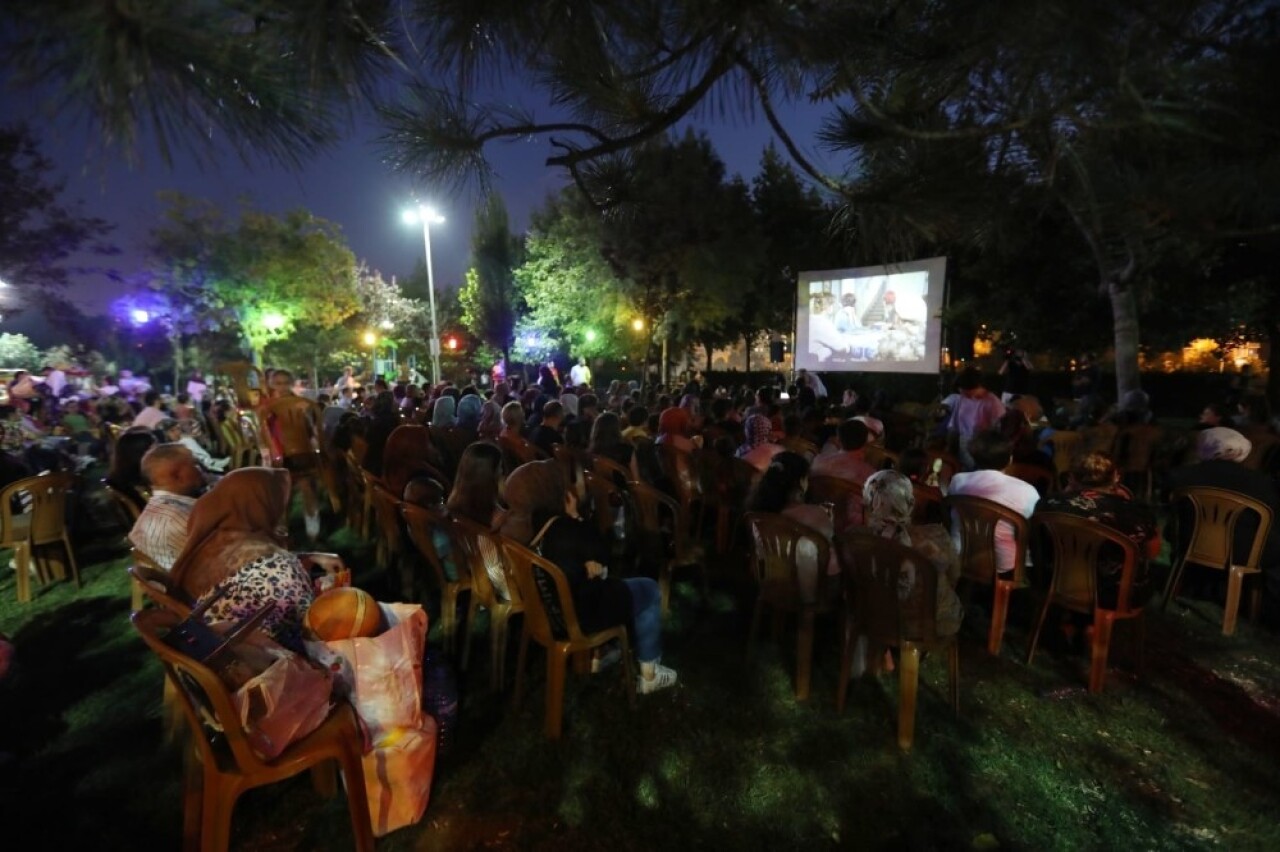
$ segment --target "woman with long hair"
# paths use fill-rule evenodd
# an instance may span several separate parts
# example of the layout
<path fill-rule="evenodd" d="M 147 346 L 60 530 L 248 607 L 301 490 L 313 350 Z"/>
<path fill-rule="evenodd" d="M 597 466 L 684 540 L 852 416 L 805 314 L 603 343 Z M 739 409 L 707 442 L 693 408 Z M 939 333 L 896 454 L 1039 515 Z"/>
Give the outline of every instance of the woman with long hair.
<path fill-rule="evenodd" d="M 450 513 L 460 516 L 491 529 L 496 529 L 501 521 L 503 512 L 498 502 L 502 485 L 501 472 L 502 452 L 496 445 L 486 442 L 476 442 L 467 447 L 460 459 L 455 480 L 446 505 Z"/>

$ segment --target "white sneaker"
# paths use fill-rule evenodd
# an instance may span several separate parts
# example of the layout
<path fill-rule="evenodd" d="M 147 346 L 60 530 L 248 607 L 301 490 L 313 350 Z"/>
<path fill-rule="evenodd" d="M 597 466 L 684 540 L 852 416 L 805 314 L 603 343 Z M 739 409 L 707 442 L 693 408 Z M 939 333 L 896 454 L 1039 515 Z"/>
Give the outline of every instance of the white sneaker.
<path fill-rule="evenodd" d="M 655 667 L 655 676 L 650 680 L 641 675 L 637 676 L 637 689 L 640 694 L 650 694 L 674 686 L 677 681 L 677 672 L 658 663 Z"/>

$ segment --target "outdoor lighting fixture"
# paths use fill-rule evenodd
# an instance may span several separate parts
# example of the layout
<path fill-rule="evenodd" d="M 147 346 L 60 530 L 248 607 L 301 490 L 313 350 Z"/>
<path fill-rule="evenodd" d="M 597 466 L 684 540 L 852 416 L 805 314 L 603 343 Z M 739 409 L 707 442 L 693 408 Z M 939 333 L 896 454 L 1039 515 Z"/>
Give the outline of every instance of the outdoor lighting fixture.
<path fill-rule="evenodd" d="M 388 319 L 383 319 L 380 324 L 380 327 L 385 330 L 390 330 L 394 327 L 392 321 Z"/>
<path fill-rule="evenodd" d="M 445 218 L 426 205 L 420 204 L 405 210 L 402 219 L 408 224 L 422 224 L 428 280 L 429 303 L 431 326 L 430 344 L 432 361 L 432 382 L 437 385 L 440 380 L 440 341 L 437 324 L 430 236 L 430 225 L 443 223 Z"/>
<path fill-rule="evenodd" d="M 597 335 L 596 331 L 592 329 L 588 329 L 585 334 L 585 338 L 587 342 L 595 342 Z"/>
<path fill-rule="evenodd" d="M 366 331 L 362 337 L 364 344 L 371 347 L 376 345 L 377 337 L 375 333 L 371 331 Z"/>
<path fill-rule="evenodd" d="M 150 320 L 150 315 L 148 311 L 139 308 L 131 311 L 130 316 L 133 322 L 139 325 L 145 324 Z"/>
<path fill-rule="evenodd" d="M 456 350 L 458 347 L 458 341 L 456 337 L 451 336 L 447 340 L 447 345 L 450 350 Z"/>
<path fill-rule="evenodd" d="M 0 280 L 0 289 L 4 289 L 8 288 L 8 284 L 5 280 L 1 279 Z"/>
<path fill-rule="evenodd" d="M 262 325 L 269 331 L 275 332 L 280 330 L 285 325 L 285 317 L 278 313 L 273 312 L 265 315 L 262 320 Z"/>
<path fill-rule="evenodd" d="M 633 329 L 638 332 L 643 331 L 644 327 L 644 323 L 643 319 L 638 317 L 633 320 L 632 325 Z"/>

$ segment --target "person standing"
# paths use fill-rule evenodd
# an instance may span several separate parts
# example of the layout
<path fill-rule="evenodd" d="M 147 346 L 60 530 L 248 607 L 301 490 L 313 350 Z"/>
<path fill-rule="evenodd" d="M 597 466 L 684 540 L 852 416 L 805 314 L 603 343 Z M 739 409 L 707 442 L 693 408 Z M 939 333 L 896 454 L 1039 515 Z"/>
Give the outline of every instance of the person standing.
<path fill-rule="evenodd" d="M 584 357 L 579 357 L 577 363 L 570 369 L 570 380 L 571 384 L 575 389 L 584 385 L 589 387 L 591 383 L 591 370 L 587 365 Z"/>
<path fill-rule="evenodd" d="M 958 393 L 954 400 L 947 427 L 949 441 L 957 447 L 959 456 L 966 470 L 974 470 L 975 460 L 969 449 L 969 444 L 978 433 L 996 428 L 1005 411 L 1003 403 L 988 391 L 983 384 L 980 373 L 976 368 L 969 367 L 961 372 L 956 384 Z"/>

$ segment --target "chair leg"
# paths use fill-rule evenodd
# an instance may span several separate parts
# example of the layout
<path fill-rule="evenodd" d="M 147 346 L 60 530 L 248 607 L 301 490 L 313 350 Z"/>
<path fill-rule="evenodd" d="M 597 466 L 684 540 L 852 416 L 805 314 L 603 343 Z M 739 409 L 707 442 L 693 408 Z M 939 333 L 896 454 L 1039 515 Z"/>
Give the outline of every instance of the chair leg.
<path fill-rule="evenodd" d="M 373 852 L 375 845 L 372 828 L 372 823 L 365 782 L 362 761 L 354 742 L 349 742 L 344 745 L 340 766 L 345 782 L 347 803 L 357 852 Z"/>
<path fill-rule="evenodd" d="M 513 710 L 519 711 L 522 702 L 524 689 L 523 688 L 530 636 L 527 626 L 522 630 L 518 656 L 515 683 L 512 700 Z"/>
<path fill-rule="evenodd" d="M 73 580 L 77 588 L 81 588 L 82 584 L 77 565 L 73 548 L 68 534 L 64 532 L 62 542 L 66 552 L 68 562 Z"/>
<path fill-rule="evenodd" d="M 988 642 L 988 650 L 991 655 L 996 656 L 1000 654 L 1007 615 L 1009 600 L 1012 589 L 1012 585 L 997 580 L 994 585 L 994 598 Z"/>
<path fill-rule="evenodd" d="M 448 584 L 441 592 L 441 613 L 440 617 L 443 636 L 443 647 L 446 654 L 452 655 L 456 651 L 457 613 L 457 601 L 459 590 L 454 584 Z"/>
<path fill-rule="evenodd" d="M 470 596 L 468 611 L 463 629 L 461 668 L 464 671 L 468 670 L 475 616 L 479 606 L 479 602 L 474 590 Z"/>
<path fill-rule="evenodd" d="M 1106 675 L 1110 641 L 1114 622 L 1112 614 L 1108 612 L 1096 610 L 1093 625 L 1094 629 L 1091 647 L 1091 666 L 1089 684 L 1089 692 L 1094 694 L 1101 693 Z"/>
<path fill-rule="evenodd" d="M 796 686 L 796 699 L 801 702 L 809 698 L 814 636 L 814 626 L 815 616 L 812 608 L 807 608 L 799 615 L 796 647 L 797 661 Z"/>
<path fill-rule="evenodd" d="M 624 687 L 627 691 L 629 704 L 633 709 L 636 705 L 636 690 L 637 686 L 636 677 L 632 663 L 632 656 L 627 635 L 624 631 L 619 639 L 622 658 L 622 675 L 624 682 Z"/>
<path fill-rule="evenodd" d="M 184 750 L 183 831 L 183 852 L 199 852 L 201 845 L 202 812 L 203 808 L 204 769 L 196 756 L 194 743 L 190 743 Z"/>
<path fill-rule="evenodd" d="M 661 600 L 661 613 L 664 618 L 669 612 L 670 588 L 672 580 L 673 566 L 672 562 L 667 562 L 661 567 L 659 580 Z"/>
<path fill-rule="evenodd" d="M 949 676 L 949 696 L 950 702 L 957 717 L 960 711 L 959 696 L 959 682 L 960 678 L 959 661 L 959 647 L 957 642 L 953 640 L 948 648 Z"/>
<path fill-rule="evenodd" d="M 233 814 L 236 796 L 234 792 L 213 778 L 206 776 L 204 782 L 201 835 L 201 852 L 227 852 L 229 845 L 230 827 Z"/>
<path fill-rule="evenodd" d="M 495 691 L 501 691 L 505 681 L 504 665 L 506 646 L 506 628 L 510 610 L 510 605 L 501 603 L 494 606 L 490 613 L 490 688 Z"/>
<path fill-rule="evenodd" d="M 1222 634 L 1229 637 L 1234 634 L 1236 629 L 1243 581 L 1243 574 L 1238 566 L 1233 565 L 1228 572 L 1227 592 L 1224 610 Z"/>
<path fill-rule="evenodd" d="M 1171 570 L 1166 584 L 1166 588 L 1161 605 L 1162 611 L 1166 609 L 1169 603 L 1174 596 L 1181 582 L 1181 577 L 1186 563 L 1185 554 L 1182 559 L 1177 559 Z"/>
<path fill-rule="evenodd" d="M 755 645 L 758 639 L 759 630 L 763 618 L 763 614 L 765 603 L 762 595 L 758 595 L 754 609 L 749 633 L 747 649 L 747 659 L 750 660 L 753 654 Z"/>
<path fill-rule="evenodd" d="M 842 619 L 842 649 L 838 677 L 836 707 L 838 713 L 843 713 L 850 679 L 850 671 L 852 663 L 852 655 L 855 637 L 852 620 L 846 614 Z"/>
<path fill-rule="evenodd" d="M 29 545 L 24 541 L 16 543 L 14 560 L 16 577 L 15 576 L 17 599 L 19 603 L 26 603 L 31 601 L 30 571 L 31 553 Z"/>
<path fill-rule="evenodd" d="M 1046 592 L 1045 601 L 1030 642 L 1026 661 L 1028 666 L 1032 664 L 1038 644 L 1038 640 L 1043 628 L 1049 610 L 1052 604 L 1053 598 L 1051 585 L 1050 591 Z"/>
<path fill-rule="evenodd" d="M 330 799 L 337 795 L 337 782 L 335 761 L 326 760 L 314 765 L 310 771 L 313 789 L 323 798 Z"/>
<path fill-rule="evenodd" d="M 557 646 L 547 651 L 547 677 L 545 703 L 545 734 L 549 740 L 557 740 L 561 737 L 564 693 L 567 663 L 567 650 L 562 646 Z"/>
<path fill-rule="evenodd" d="M 899 697 L 898 746 L 904 750 L 910 750 L 913 744 L 915 714 L 919 673 L 920 653 L 919 649 L 914 643 L 906 642 L 901 646 L 899 670 Z"/>
<path fill-rule="evenodd" d="M 1263 595 L 1262 582 L 1258 581 L 1254 583 L 1250 592 L 1249 621 L 1256 623 L 1261 613 Z"/>

